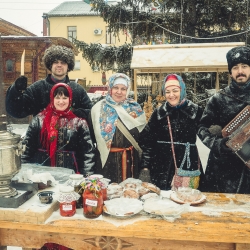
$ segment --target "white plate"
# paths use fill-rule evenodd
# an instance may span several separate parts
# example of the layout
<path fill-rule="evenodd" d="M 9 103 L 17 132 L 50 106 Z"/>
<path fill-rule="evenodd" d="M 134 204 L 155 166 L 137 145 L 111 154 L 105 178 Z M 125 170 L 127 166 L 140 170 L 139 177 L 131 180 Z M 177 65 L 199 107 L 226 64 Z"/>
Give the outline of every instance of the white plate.
<path fill-rule="evenodd" d="M 175 217 L 179 216 L 183 212 L 188 210 L 189 204 L 181 205 L 176 203 L 169 199 L 163 199 L 165 200 L 158 198 L 154 198 L 152 199 L 146 200 L 144 204 L 144 211 L 153 215 L 159 215 L 169 217 Z"/>
<path fill-rule="evenodd" d="M 105 213 L 109 215 L 121 218 L 127 218 L 135 215 L 139 213 L 141 210 L 136 212 L 131 212 L 127 214 L 122 214 L 124 215 L 120 214 L 113 214 L 108 211 L 105 205 L 103 207 L 104 214 Z"/>
<path fill-rule="evenodd" d="M 132 216 L 139 213 L 143 208 L 142 203 L 143 202 L 136 199 L 124 198 L 114 198 L 116 199 L 109 200 L 104 202 L 104 212 L 110 215 L 118 217 L 122 217 L 124 218 Z"/>
<path fill-rule="evenodd" d="M 170 197 L 171 199 L 172 200 L 180 204 L 183 204 L 188 203 L 190 202 L 185 202 L 177 197 L 176 193 L 174 192 L 173 192 Z M 206 200 L 206 196 L 202 194 L 202 195 L 201 199 L 198 200 L 190 203 L 190 205 L 194 205 L 202 203 Z"/>

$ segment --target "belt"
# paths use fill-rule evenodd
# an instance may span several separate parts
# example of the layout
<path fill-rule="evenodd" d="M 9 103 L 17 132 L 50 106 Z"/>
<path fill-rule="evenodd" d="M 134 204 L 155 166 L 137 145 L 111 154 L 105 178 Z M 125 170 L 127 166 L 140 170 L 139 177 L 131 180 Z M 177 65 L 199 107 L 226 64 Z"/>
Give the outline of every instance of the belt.
<path fill-rule="evenodd" d="M 127 155 L 126 151 L 130 151 L 131 152 L 131 156 L 132 162 L 131 168 L 132 178 L 133 176 L 133 164 L 134 166 L 133 161 L 133 146 L 131 146 L 127 148 L 120 148 L 114 147 L 110 148 L 110 152 L 116 153 L 117 152 L 122 152 L 122 180 L 123 182 L 126 178 L 127 180 Z"/>

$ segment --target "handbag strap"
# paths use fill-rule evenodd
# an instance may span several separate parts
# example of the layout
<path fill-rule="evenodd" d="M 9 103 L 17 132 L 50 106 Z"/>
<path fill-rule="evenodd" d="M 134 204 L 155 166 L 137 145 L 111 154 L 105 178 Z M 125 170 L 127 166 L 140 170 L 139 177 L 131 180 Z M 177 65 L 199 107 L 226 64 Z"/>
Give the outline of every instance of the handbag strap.
<path fill-rule="evenodd" d="M 170 119 L 168 115 L 167 118 L 169 130 L 170 137 L 171 143 L 172 152 L 175 166 L 175 174 L 177 174 L 177 169 L 178 171 L 177 166 L 175 152 L 173 138 L 172 134 L 172 130 L 170 122 Z"/>
<path fill-rule="evenodd" d="M 128 130 L 118 118 L 117 126 L 122 133 L 134 147 L 137 151 L 139 155 L 140 160 L 141 159 L 142 151 L 142 150 L 139 145 L 131 134 Z"/>
<path fill-rule="evenodd" d="M 175 166 L 175 174 L 177 174 L 178 169 L 176 161 L 176 157 L 175 153 L 174 144 L 172 133 L 172 130 L 169 116 L 167 116 L 167 118 L 169 130 L 170 137 L 171 143 L 172 152 Z M 200 159 L 198 154 L 198 168 L 200 171 Z M 196 147 L 197 149 L 197 146 Z M 197 150 L 198 152 L 198 149 Z"/>

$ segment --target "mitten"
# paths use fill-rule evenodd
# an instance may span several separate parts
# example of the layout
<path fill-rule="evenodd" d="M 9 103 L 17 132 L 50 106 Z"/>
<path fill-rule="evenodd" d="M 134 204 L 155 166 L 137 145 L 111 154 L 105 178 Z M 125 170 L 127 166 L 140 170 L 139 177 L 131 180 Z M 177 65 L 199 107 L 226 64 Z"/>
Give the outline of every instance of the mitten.
<path fill-rule="evenodd" d="M 143 169 L 142 169 L 139 175 L 139 179 L 143 182 L 151 182 L 150 172 L 149 169 L 145 168 Z"/>
<path fill-rule="evenodd" d="M 226 145 L 226 143 L 229 139 L 230 138 L 226 137 L 222 139 L 221 138 L 220 145 L 220 153 L 229 153 L 233 151 Z"/>
<path fill-rule="evenodd" d="M 21 91 L 26 90 L 27 86 L 27 77 L 23 76 L 21 76 L 15 80 L 15 86 L 18 91 Z"/>
<path fill-rule="evenodd" d="M 222 127 L 218 125 L 212 125 L 208 128 L 209 132 L 213 135 L 216 135 L 220 137 L 222 136 Z"/>

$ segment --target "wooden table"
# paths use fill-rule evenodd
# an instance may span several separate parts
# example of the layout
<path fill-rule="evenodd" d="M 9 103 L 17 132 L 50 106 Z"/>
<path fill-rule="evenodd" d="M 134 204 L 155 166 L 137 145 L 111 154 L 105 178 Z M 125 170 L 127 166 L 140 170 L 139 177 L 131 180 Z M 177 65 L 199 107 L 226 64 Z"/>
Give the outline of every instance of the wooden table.
<path fill-rule="evenodd" d="M 181 215 L 181 217 L 171 222 L 158 218 L 152 218 L 144 213 L 132 217 L 127 219 L 117 219 L 113 217 L 104 215 L 101 218 L 93 220 L 84 218 L 80 209 L 76 215 L 70 218 L 64 218 L 59 216 L 58 210 L 53 213 L 45 223 L 39 223 L 7 221 L 2 219 L 0 222 L 0 246 L 20 246 L 26 249 L 35 248 L 40 248 L 45 242 L 55 242 L 69 247 L 75 249 L 116 249 L 137 250 L 144 249 L 151 250 L 155 249 L 202 250 L 245 250 L 250 249 L 250 195 L 218 194 L 210 193 L 206 193 L 207 199 L 205 203 L 191 207 L 189 212 Z"/>

